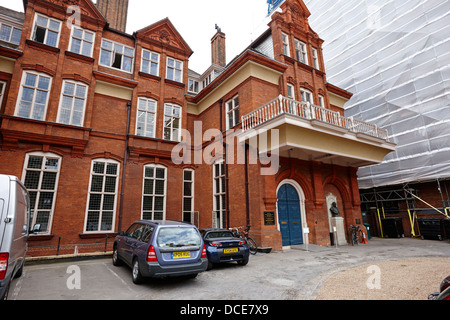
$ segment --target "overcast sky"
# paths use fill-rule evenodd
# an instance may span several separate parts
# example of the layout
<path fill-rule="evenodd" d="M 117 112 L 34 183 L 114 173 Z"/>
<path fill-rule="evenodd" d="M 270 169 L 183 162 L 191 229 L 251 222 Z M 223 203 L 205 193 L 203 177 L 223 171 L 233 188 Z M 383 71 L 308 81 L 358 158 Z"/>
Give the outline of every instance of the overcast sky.
<path fill-rule="evenodd" d="M 178 31 L 194 52 L 190 59 L 189 68 L 199 73 L 203 73 L 211 65 L 211 39 L 215 33 L 215 24 L 217 24 L 226 35 L 227 57 L 227 62 L 231 61 L 235 56 L 239 54 L 254 40 L 268 28 L 267 24 L 270 20 L 267 16 L 267 0 L 170 0 L 159 1 L 153 0 L 130 0 L 128 16 L 127 33 L 131 33 L 154 23 L 164 18 L 168 17 Z M 23 11 L 23 0 L 0 0 L 0 5 L 18 11 Z"/>

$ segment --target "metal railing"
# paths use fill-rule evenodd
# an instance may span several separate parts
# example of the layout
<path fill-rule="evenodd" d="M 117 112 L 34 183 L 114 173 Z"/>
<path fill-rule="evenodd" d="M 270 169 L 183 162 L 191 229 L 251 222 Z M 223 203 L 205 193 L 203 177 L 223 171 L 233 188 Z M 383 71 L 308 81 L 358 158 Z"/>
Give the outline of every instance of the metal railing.
<path fill-rule="evenodd" d="M 344 117 L 339 113 L 334 111 L 310 104 L 309 102 L 300 102 L 280 95 L 280 96 L 262 106 L 250 113 L 241 117 L 242 129 L 244 132 L 252 129 L 282 114 L 290 114 L 306 120 L 316 120 L 346 129 L 355 133 L 361 133 L 385 140 L 389 142 L 389 136 L 387 130 L 379 128 L 374 124 L 352 118 Z"/>

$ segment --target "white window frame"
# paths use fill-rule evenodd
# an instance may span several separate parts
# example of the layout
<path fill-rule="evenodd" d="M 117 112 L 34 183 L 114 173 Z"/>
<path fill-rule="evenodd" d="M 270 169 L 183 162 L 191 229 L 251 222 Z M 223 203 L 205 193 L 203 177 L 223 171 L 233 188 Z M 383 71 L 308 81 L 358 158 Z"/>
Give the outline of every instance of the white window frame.
<path fill-rule="evenodd" d="M 115 228 L 116 213 L 118 197 L 118 190 L 120 174 L 121 167 L 119 162 L 111 159 L 99 158 L 91 160 L 91 166 L 89 180 L 89 186 L 86 204 L 84 227 L 83 229 L 85 233 L 110 233 L 114 232 Z M 97 230 L 87 230 L 90 211 L 98 211 L 99 214 L 97 222 L 98 223 Z M 104 212 L 112 211 L 112 215 L 111 228 L 108 230 L 102 230 L 102 220 Z M 93 176 L 103 176 L 102 191 L 92 191 Z M 91 196 L 95 194 L 96 195 L 101 195 L 99 210 L 90 210 L 90 204 Z M 115 179 L 115 188 L 114 192 L 109 192 L 105 191 L 105 187 L 106 181 L 108 177 L 112 178 L 113 176 Z M 104 205 L 105 196 L 109 196 L 114 195 L 114 201 L 112 210 L 105 210 Z M 104 163 L 105 165 L 103 173 L 94 173 L 94 167 L 95 163 Z M 107 168 L 108 164 L 115 164 L 117 169 L 115 174 L 107 174 Z"/>
<path fill-rule="evenodd" d="M 304 88 L 302 88 L 300 89 L 301 93 L 301 101 L 304 102 L 309 102 L 310 104 L 314 104 L 313 101 L 313 96 L 312 92 Z M 307 94 L 308 96 L 308 97 L 306 96 Z"/>
<path fill-rule="evenodd" d="M 194 210 L 195 188 L 195 170 L 191 169 L 184 169 L 183 172 L 183 186 L 182 213 L 182 221 L 188 222 L 192 224 L 195 224 Z M 186 184 L 190 184 L 191 195 L 186 195 L 185 192 L 185 188 Z M 191 203 L 190 208 L 186 208 L 185 205 L 185 199 L 190 199 Z M 185 172 L 190 172 L 191 174 L 191 179 L 186 180 L 185 176 Z M 189 219 L 188 221 L 185 215 L 189 215 Z"/>
<path fill-rule="evenodd" d="M 312 48 L 313 67 L 316 69 L 320 69 L 319 62 L 318 54 L 318 50 L 316 48 Z"/>
<path fill-rule="evenodd" d="M 289 37 L 287 33 L 282 32 L 282 38 L 283 54 L 290 57 L 290 52 Z"/>
<path fill-rule="evenodd" d="M 26 154 L 23 169 L 21 181 L 27 186 L 27 172 L 40 172 L 39 176 L 38 187 L 36 188 L 27 188 L 28 192 L 31 193 L 36 192 L 36 198 L 34 199 L 30 198 L 31 212 L 30 220 L 32 229 L 37 222 L 37 219 L 39 215 L 38 211 L 49 211 L 49 215 L 46 230 L 38 231 L 39 234 L 51 234 L 52 226 L 56 202 L 59 183 L 59 178 L 62 165 L 62 157 L 52 153 L 32 152 Z M 40 209 L 38 208 L 41 197 L 43 194 L 53 192 L 52 205 L 51 209 Z M 43 186 L 43 178 L 46 172 L 51 173 L 56 173 L 56 175 L 53 189 L 48 189 Z M 38 157 L 42 158 L 41 168 L 28 168 L 30 157 Z M 46 168 L 47 160 L 50 159 L 58 159 L 58 165 L 56 169 L 52 168 Z M 35 203 L 31 203 L 33 199 Z"/>
<path fill-rule="evenodd" d="M 166 70 L 166 79 L 171 80 L 177 82 L 183 83 L 183 61 L 171 57 L 167 57 Z M 178 71 L 180 75 L 180 79 L 178 80 L 177 81 L 176 72 Z M 169 61 L 173 61 L 173 67 L 169 66 Z M 181 68 L 177 68 L 177 63 L 179 63 Z M 170 73 L 172 73 L 171 77 Z"/>
<path fill-rule="evenodd" d="M 164 113 L 163 134 L 163 138 L 164 140 L 175 141 L 180 141 L 181 137 L 182 119 L 182 107 L 178 105 L 169 103 L 164 104 Z M 179 123 L 178 128 L 174 127 L 174 119 L 179 119 L 178 122 Z M 168 129 L 170 130 L 170 134 L 169 138 L 166 138 L 165 133 L 167 128 Z M 176 116 L 172 110 L 179 109 L 179 117 Z M 172 111 L 170 115 L 167 112 L 167 108 L 170 107 Z M 174 136 L 174 134 L 175 130 L 177 130 L 178 135 Z M 170 121 L 169 122 L 169 127 L 167 124 L 166 120 Z M 170 118 L 170 120 L 167 119 Z"/>
<path fill-rule="evenodd" d="M 109 39 L 103 38 L 101 42 L 100 51 L 99 61 L 99 65 L 118 70 L 128 73 L 132 73 L 134 66 L 135 52 L 134 48 L 128 46 L 118 42 Z M 110 55 L 109 63 L 105 64 L 102 60 L 102 56 L 103 52 L 108 52 Z M 130 69 L 129 71 L 124 68 L 124 61 L 125 61 L 124 57 L 131 58 Z M 120 68 L 114 66 L 116 55 L 121 55 L 121 64 Z M 111 48 L 106 48 L 103 44 L 108 42 L 111 43 Z M 125 54 L 126 49 L 130 50 L 134 53 L 131 55 Z M 122 52 L 117 52 L 116 49 L 122 46 Z"/>
<path fill-rule="evenodd" d="M 325 99 L 323 95 L 318 95 L 319 101 L 319 105 L 320 107 L 325 108 Z"/>
<path fill-rule="evenodd" d="M 148 74 L 154 75 L 155 76 L 159 76 L 160 58 L 160 54 L 156 52 L 145 49 L 142 49 L 141 66 L 141 72 Z M 144 70 L 144 61 L 148 61 L 149 65 L 149 66 L 148 70 Z M 155 64 L 156 66 L 156 73 L 152 73 L 152 65 Z M 149 54 L 149 59 L 144 58 L 144 52 Z M 156 55 L 157 59 L 156 60 L 152 59 L 152 55 Z"/>
<path fill-rule="evenodd" d="M 198 80 L 192 79 L 188 79 L 188 92 L 196 94 L 199 93 L 200 83 Z"/>
<path fill-rule="evenodd" d="M 295 100 L 295 86 L 289 83 L 287 85 L 287 92 L 288 98 Z"/>
<path fill-rule="evenodd" d="M 226 116 L 226 126 L 227 130 L 232 128 L 239 124 L 240 123 L 239 110 L 239 95 L 235 95 L 232 99 L 228 100 L 225 104 Z M 236 115 L 236 110 L 238 114 Z"/>
<path fill-rule="evenodd" d="M 11 29 L 9 33 L 9 36 L 7 40 L 3 39 L 0 39 L 2 41 L 3 41 L 17 45 L 19 45 L 22 32 L 22 29 L 17 27 L 13 25 L 8 23 L 0 22 L 0 34 L 2 29 L 4 25 L 5 26 L 12 28 Z M 19 42 L 13 42 L 12 39 L 14 32 L 14 30 L 19 30 L 20 32 Z"/>
<path fill-rule="evenodd" d="M 141 214 L 141 218 L 149 220 L 155 220 L 155 211 L 160 212 L 162 210 L 155 210 L 155 197 L 163 198 L 162 220 L 166 220 L 166 211 L 167 189 L 167 184 L 168 168 L 162 165 L 156 164 L 146 164 L 143 169 L 143 182 L 142 191 Z M 156 181 L 163 181 L 164 185 L 164 189 L 163 194 L 156 194 Z M 144 207 L 145 201 L 145 197 L 150 197 L 152 198 L 150 211 Z M 152 192 L 146 192 L 146 181 L 153 181 L 152 186 Z M 164 178 L 158 178 L 156 175 L 157 169 L 164 169 Z M 153 176 L 147 176 L 146 169 L 153 169 Z M 150 214 L 150 216 L 144 216 L 144 214 Z"/>
<path fill-rule="evenodd" d="M 21 103 L 23 98 L 23 94 L 24 88 L 32 89 L 34 90 L 33 97 L 31 103 L 30 111 L 29 116 L 23 118 L 39 120 L 44 121 L 46 118 L 47 111 L 50 93 L 51 93 L 52 82 L 53 78 L 46 74 L 28 70 L 23 70 L 21 84 L 15 110 L 15 116 L 24 117 L 20 115 L 20 111 Z M 45 106 L 42 119 L 34 118 L 33 115 L 35 108 L 36 103 L 37 91 L 43 91 L 47 92 L 47 98 L 46 96 Z M 31 74 L 37 77 L 36 82 L 34 86 L 26 85 L 26 80 L 27 74 Z M 49 79 L 48 89 L 39 88 L 39 81 L 41 77 Z"/>
<path fill-rule="evenodd" d="M 226 206 L 225 167 L 224 160 L 220 159 L 215 162 L 212 167 L 213 173 L 212 172 L 213 194 L 213 199 L 212 222 L 212 228 L 226 228 Z M 216 168 L 220 168 L 217 176 L 216 174 Z"/>
<path fill-rule="evenodd" d="M 295 39 L 295 44 L 296 56 L 297 60 L 305 64 L 308 64 L 308 60 L 307 47 L 306 43 L 303 42 L 297 39 Z"/>
<path fill-rule="evenodd" d="M 39 13 L 36 13 L 34 19 L 32 31 L 31 36 L 31 40 L 51 46 L 56 48 L 60 45 L 59 44 L 61 33 L 62 21 L 47 16 Z M 50 23 L 51 21 L 55 22 L 59 24 L 58 33 L 56 44 L 55 46 L 51 45 L 47 43 L 48 37 L 48 31 L 50 28 Z M 36 32 L 38 27 L 37 22 L 38 17 L 42 17 L 48 20 L 46 26 L 39 26 L 40 28 L 44 28 L 45 30 L 45 34 L 43 42 L 40 42 L 36 40 Z M 50 29 L 55 32 L 57 31 L 54 29 Z"/>
<path fill-rule="evenodd" d="M 155 138 L 157 119 L 157 101 L 153 99 L 149 98 L 142 97 L 138 97 L 137 109 L 136 118 L 136 135 L 146 137 Z M 144 122 L 143 135 L 138 132 L 139 127 L 139 123 L 140 113 L 144 118 Z M 151 132 L 147 131 L 148 122 L 149 122 L 152 114 L 154 116 L 153 123 L 153 131 Z M 150 110 L 150 103 L 154 103 L 154 111 Z M 142 108 L 141 102 L 146 104 L 146 109 Z"/>
<path fill-rule="evenodd" d="M 3 81 L 0 81 L 1 88 L 0 89 L 0 108 L 1 108 L 3 101 L 4 94 L 6 90 L 6 88 L 7 82 Z"/>
<path fill-rule="evenodd" d="M 58 112 L 57 122 L 69 125 L 80 126 L 84 126 L 84 120 L 86 108 L 89 86 L 81 82 L 70 80 L 63 80 L 63 83 L 61 89 L 60 101 L 59 105 Z M 63 122 L 61 120 L 61 115 L 63 107 L 63 100 L 65 96 L 73 98 L 72 103 L 70 110 L 70 118 L 69 123 Z M 83 100 L 83 104 L 81 118 L 81 124 L 73 124 L 73 117 L 75 110 L 75 102 L 78 98 L 78 100 Z M 75 86 L 73 95 L 65 92 L 66 84 L 72 84 Z M 84 97 L 77 96 L 77 86 L 81 86 L 85 88 Z"/>
<path fill-rule="evenodd" d="M 92 31 L 73 25 L 72 27 L 69 46 L 69 51 L 80 55 L 91 57 L 93 56 L 93 52 L 95 43 L 96 32 Z M 80 47 L 80 51 L 78 52 L 72 50 L 73 43 L 74 39 L 81 41 Z M 83 52 L 85 44 L 85 43 L 89 43 L 91 44 L 91 48 L 89 54 L 89 55 L 84 54 Z M 79 30 L 83 33 L 81 38 L 76 36 L 75 35 L 75 29 Z M 86 33 L 87 34 L 91 34 L 92 36 L 92 42 L 85 38 Z"/>

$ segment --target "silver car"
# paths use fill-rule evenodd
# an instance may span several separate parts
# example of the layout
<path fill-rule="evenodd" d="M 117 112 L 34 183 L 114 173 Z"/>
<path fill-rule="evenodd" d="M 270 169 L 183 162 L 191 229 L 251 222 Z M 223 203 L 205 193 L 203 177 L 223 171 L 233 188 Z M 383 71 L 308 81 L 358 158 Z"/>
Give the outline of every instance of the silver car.
<path fill-rule="evenodd" d="M 186 276 L 195 277 L 197 274 L 206 270 L 208 263 L 205 246 L 202 238 L 198 230 L 195 226 L 181 222 L 160 220 L 151 221 L 149 220 L 141 220 L 134 223 L 124 232 L 120 232 L 115 240 L 113 250 L 113 264 L 117 266 L 124 262 L 132 268 L 132 281 L 137 284 L 142 282 L 147 277 L 153 277 L 157 278 L 175 276 Z"/>
<path fill-rule="evenodd" d="M 20 277 L 22 273 L 27 250 L 28 228 L 30 205 L 29 195 L 25 187 L 17 177 L 5 175 L 0 175 L 0 300 L 7 300 L 9 288 L 13 278 Z"/>

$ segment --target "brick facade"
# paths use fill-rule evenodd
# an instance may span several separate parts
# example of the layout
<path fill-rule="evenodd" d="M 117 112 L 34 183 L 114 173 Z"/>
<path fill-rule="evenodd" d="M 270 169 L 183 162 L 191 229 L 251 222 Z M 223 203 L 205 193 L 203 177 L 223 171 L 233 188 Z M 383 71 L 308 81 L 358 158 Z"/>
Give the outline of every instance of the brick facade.
<path fill-rule="evenodd" d="M 298 101 L 301 96 L 300 88 L 307 88 L 312 94 L 313 103 L 319 105 L 323 96 L 324 108 L 343 111 L 342 106 L 330 105 L 329 92 L 349 98 L 350 94 L 327 83 L 321 48 L 322 40 L 310 28 L 307 21 L 309 13 L 302 1 L 288 1 L 282 6 L 283 12 L 274 14 L 270 26 L 274 59 L 250 49 L 231 62 L 213 82 L 196 95 L 188 94 L 188 65 L 192 50 L 167 18 L 129 35 L 115 30 L 123 28 L 108 24 L 108 14 L 100 14 L 105 8 L 102 0 L 96 6 L 89 0 L 78 1 L 81 11 L 81 28 L 93 36 L 92 54 L 75 53 L 73 27 L 65 25 L 70 17 L 66 12 L 67 0 L 28 0 L 20 45 L 15 49 L 0 47 L 0 56 L 7 57 L 13 72 L 0 71 L 0 79 L 6 83 L 7 90 L 2 103 L 0 173 L 16 175 L 24 181 L 31 170 L 26 160 L 30 157 L 59 159 L 53 197 L 35 204 L 35 222 L 48 223 L 48 229 L 30 237 L 31 255 L 51 254 L 44 248 L 55 247 L 60 240 L 67 245 L 59 253 L 73 251 L 76 243 L 82 251 L 100 250 L 103 241 L 111 242 L 115 234 L 143 216 L 146 205 L 154 218 L 159 216 L 156 202 L 164 206 L 161 210 L 164 219 L 183 220 L 183 208 L 185 197 L 184 170 L 192 169 L 194 173 L 193 211 L 198 212 L 198 220 L 194 221 L 201 228 L 214 226 L 214 165 L 204 162 L 175 164 L 171 158 L 173 148 L 179 144 L 178 129 L 187 129 L 193 135 L 196 122 L 201 123 L 203 134 L 209 129 L 218 129 L 225 138 L 227 132 L 227 116 L 226 103 L 235 97 L 239 97 L 239 116 L 247 114 L 280 95 L 287 96 L 287 84 L 293 86 Z M 299 188 L 302 213 L 310 230 L 309 242 L 324 245 L 330 244 L 330 239 L 326 195 L 334 194 L 347 226 L 361 218 L 360 202 L 355 167 L 336 165 L 281 156 L 278 173 L 267 176 L 260 175 L 262 163 L 224 164 L 223 197 L 225 227 L 251 225 L 251 234 L 260 246 L 281 250 L 282 244 L 276 214 L 274 224 L 264 220 L 264 212 L 277 212 L 277 188 L 287 181 Z M 17 111 L 26 106 L 24 91 L 27 73 L 51 79 L 44 118 L 36 119 L 19 115 Z M 86 88 L 82 125 L 61 123 L 64 97 L 70 89 L 69 82 Z M 57 46 L 41 43 L 34 38 L 37 14 L 61 22 Z M 308 64 L 297 61 L 294 44 L 297 37 L 307 44 Z M 282 32 L 289 36 L 291 54 L 283 53 Z M 254 72 L 255 68 L 277 75 L 278 81 L 272 81 Z M 36 191 L 41 200 L 49 192 L 40 184 Z M 143 102 L 156 104 L 156 108 L 139 111 Z M 224 43 L 217 54 L 220 64 L 225 60 Z M 108 51 L 108 43 L 123 46 L 117 51 Z M 211 146 L 212 141 L 201 141 L 201 152 Z M 127 69 L 127 50 L 132 53 L 131 68 Z M 317 52 L 317 68 L 312 66 L 314 47 Z M 224 41 L 225 35 L 218 32 L 213 41 Z M 164 179 L 156 182 L 157 167 Z M 42 174 L 57 167 L 40 168 Z M 97 242 L 97 248 L 82 245 Z M 108 168 L 97 176 L 102 165 Z M 247 69 L 253 73 L 242 78 Z M 152 58 L 157 64 L 152 72 Z M 35 97 L 33 108 L 39 107 Z M 43 215 L 36 220 L 39 209 Z M 32 92 L 38 96 L 39 87 Z M 241 128 L 238 120 L 235 129 Z"/>

